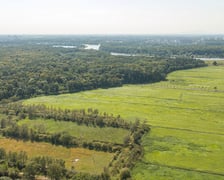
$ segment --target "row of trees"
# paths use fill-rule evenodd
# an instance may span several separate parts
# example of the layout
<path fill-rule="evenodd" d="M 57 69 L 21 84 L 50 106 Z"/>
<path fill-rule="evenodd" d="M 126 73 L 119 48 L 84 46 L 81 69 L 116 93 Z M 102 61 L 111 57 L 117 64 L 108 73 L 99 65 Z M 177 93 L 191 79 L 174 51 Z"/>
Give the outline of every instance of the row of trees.
<path fill-rule="evenodd" d="M 89 141 L 71 136 L 69 133 L 65 132 L 51 133 L 53 134 L 45 133 L 41 133 L 36 130 L 37 129 L 30 128 L 26 125 L 18 126 L 20 125 L 14 124 L 10 126 L 1 131 L 3 136 L 12 138 L 17 139 L 24 140 L 28 141 L 28 140 L 32 141 L 41 142 L 47 142 L 56 145 L 61 145 L 67 147 L 81 147 L 86 148 L 92 150 L 108 152 L 115 152 L 121 149 L 123 147 L 120 145 L 111 143 L 94 141 Z"/>
<path fill-rule="evenodd" d="M 130 136 L 127 136 L 124 141 L 124 145 L 123 148 L 116 152 L 116 153 L 113 159 L 110 163 L 108 168 L 104 169 L 104 174 L 108 175 L 108 177 L 116 177 L 119 179 L 123 180 L 127 179 L 131 179 L 131 170 L 134 166 L 137 161 L 142 157 L 143 153 L 143 149 L 141 145 L 141 139 L 143 135 L 149 132 L 149 127 L 143 123 L 142 125 L 138 120 L 136 120 L 130 131 Z"/>
<path fill-rule="evenodd" d="M 23 119 L 27 117 L 30 119 L 39 118 L 48 119 L 52 119 L 62 121 L 70 121 L 75 122 L 79 125 L 83 124 L 88 126 L 109 127 L 119 128 L 130 129 L 132 125 L 132 123 L 126 121 L 120 117 L 120 115 L 114 117 L 113 114 L 109 114 L 105 112 L 104 113 L 100 113 L 98 109 L 96 109 L 88 108 L 87 110 L 83 109 L 79 110 L 72 110 L 68 109 L 62 110 L 64 109 L 48 107 L 44 105 L 25 105 L 25 106 L 20 103 L 13 103 L 3 106 L 2 107 L 1 112 L 7 115 L 13 115 L 17 116 L 21 119 Z"/>
<path fill-rule="evenodd" d="M 197 41 L 189 43 L 182 43 L 177 44 L 173 43 L 168 44 L 166 43 L 147 43 L 139 41 L 137 42 L 131 42 L 127 41 L 129 42 L 118 43 L 120 42 L 115 42 L 111 43 L 111 42 L 101 44 L 101 50 L 108 52 L 126 53 L 130 54 L 147 55 L 161 57 L 183 56 L 188 57 L 192 56 L 205 57 L 224 57 L 224 43 L 218 44 L 218 41 L 214 42 L 214 44 L 207 42 L 201 43 L 201 44 Z"/>

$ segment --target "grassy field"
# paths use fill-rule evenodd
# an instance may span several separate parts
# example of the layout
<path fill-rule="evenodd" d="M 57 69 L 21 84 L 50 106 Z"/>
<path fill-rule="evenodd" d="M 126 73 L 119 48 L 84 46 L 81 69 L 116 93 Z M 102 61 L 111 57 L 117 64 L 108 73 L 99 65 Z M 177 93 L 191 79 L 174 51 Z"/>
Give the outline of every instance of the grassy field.
<path fill-rule="evenodd" d="M 112 153 L 99 152 L 81 148 L 67 148 L 60 146 L 55 146 L 48 143 L 41 143 L 18 141 L 11 139 L 4 138 L 0 137 L 0 147 L 5 147 L 3 148 L 7 151 L 23 151 L 27 152 L 28 157 L 45 156 L 51 156 L 51 157 L 65 160 L 67 168 L 71 168 L 73 165 L 75 169 L 76 170 L 80 172 L 87 172 L 93 174 L 98 174 L 102 173 L 104 167 L 108 166 L 109 163 L 112 159 L 114 154 Z M 72 162 L 76 159 L 78 159 L 78 161 L 76 162 Z"/>
<path fill-rule="evenodd" d="M 139 162 L 134 169 L 132 173 L 134 177 L 133 178 L 133 179 L 138 180 L 181 180 L 222 180 L 224 179 L 222 176 L 206 173 L 199 172 L 195 171 L 191 171 L 182 169 L 165 166 L 153 164 Z"/>
<path fill-rule="evenodd" d="M 41 127 L 43 129 L 48 133 L 65 132 L 67 132 L 72 136 L 83 139 L 87 141 L 91 141 L 95 140 L 114 143 L 123 144 L 124 137 L 128 135 L 129 131 L 124 129 L 118 128 L 111 128 L 107 127 L 103 128 L 87 126 L 83 125 L 80 126 L 73 122 L 58 121 L 50 120 L 38 119 L 32 120 L 26 119 L 18 122 L 19 125 L 26 124 L 30 127 L 35 128 Z"/>
<path fill-rule="evenodd" d="M 127 85 L 121 88 L 101 89 L 72 94 L 67 94 L 56 96 L 41 97 L 30 99 L 24 102 L 26 104 L 44 104 L 51 106 L 65 108 L 74 108 L 78 109 L 85 108 L 97 108 L 101 112 L 107 112 L 119 115 L 129 121 L 133 121 L 138 117 L 141 121 L 145 121 L 152 126 L 152 131 L 143 138 L 143 142 L 145 153 L 143 160 L 138 163 L 132 174 L 135 179 L 174 179 L 224 179 L 224 144 L 223 146 L 224 134 L 224 66 L 210 66 L 208 67 L 174 72 L 168 75 L 167 81 L 146 85 Z"/>
<path fill-rule="evenodd" d="M 223 154 L 224 150 L 224 136 L 216 134 L 210 134 L 171 129 L 161 128 L 152 128 L 151 133 L 145 136 L 143 143 L 145 154 L 142 162 L 138 164 L 135 168 L 133 172 L 135 179 L 147 179 L 152 176 L 156 179 L 200 179 L 224 179 L 224 158 Z"/>

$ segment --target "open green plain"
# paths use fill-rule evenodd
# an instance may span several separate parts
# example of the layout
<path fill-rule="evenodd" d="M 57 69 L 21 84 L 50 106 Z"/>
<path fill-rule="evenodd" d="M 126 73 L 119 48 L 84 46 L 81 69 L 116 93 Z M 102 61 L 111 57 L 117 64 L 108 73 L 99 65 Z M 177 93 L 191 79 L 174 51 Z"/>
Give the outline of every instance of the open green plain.
<path fill-rule="evenodd" d="M 26 119 L 19 121 L 18 124 L 21 125 L 25 124 L 34 129 L 39 129 L 46 132 L 51 134 L 61 132 L 66 132 L 70 134 L 71 136 L 88 141 L 101 141 L 115 143 L 119 144 L 123 144 L 124 138 L 129 135 L 129 131 L 124 129 L 118 128 L 106 127 L 102 128 L 90 126 L 81 125 L 77 125 L 77 124 L 73 122 L 59 121 L 51 120 L 37 119 L 33 120 Z"/>
<path fill-rule="evenodd" d="M 27 100 L 23 104 L 43 104 L 56 107 L 76 109 L 89 108 L 93 108 L 97 109 L 101 112 L 107 112 L 116 115 L 120 115 L 128 121 L 134 121 L 136 118 L 146 122 L 152 126 L 150 133 L 143 138 L 144 154 L 142 161 L 137 164 L 132 173 L 134 179 L 216 179 L 224 179 L 224 108 L 224 66 L 209 66 L 209 67 L 187 70 L 173 72 L 167 77 L 167 81 L 152 84 L 142 85 L 128 85 L 119 88 L 101 89 L 78 93 L 55 96 L 40 97 Z"/>

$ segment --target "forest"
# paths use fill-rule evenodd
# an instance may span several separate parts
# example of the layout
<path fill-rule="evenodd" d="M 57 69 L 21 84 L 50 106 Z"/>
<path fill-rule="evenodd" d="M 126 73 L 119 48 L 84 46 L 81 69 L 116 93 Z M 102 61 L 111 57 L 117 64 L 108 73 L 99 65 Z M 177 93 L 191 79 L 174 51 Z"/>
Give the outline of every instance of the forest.
<path fill-rule="evenodd" d="M 65 93 L 69 93 L 100 88 L 118 87 L 124 84 L 137 84 L 157 82 L 165 79 L 167 74 L 175 70 L 186 69 L 205 66 L 205 62 L 191 58 L 185 58 L 181 57 L 177 58 L 165 58 L 159 57 L 155 58 L 142 56 L 138 57 L 127 57 L 113 56 L 105 52 L 79 49 L 71 49 L 55 48 L 43 45 L 25 45 L 5 47 L 4 45 L 0 50 L 0 77 L 0 100 L 6 99 L 17 100 L 27 98 L 39 95 L 48 95 Z"/>

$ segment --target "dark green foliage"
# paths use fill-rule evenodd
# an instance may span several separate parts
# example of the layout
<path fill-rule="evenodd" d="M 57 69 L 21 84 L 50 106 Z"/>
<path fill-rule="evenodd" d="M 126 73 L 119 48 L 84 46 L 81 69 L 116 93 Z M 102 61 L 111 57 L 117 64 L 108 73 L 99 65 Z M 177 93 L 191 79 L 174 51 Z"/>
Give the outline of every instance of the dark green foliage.
<path fill-rule="evenodd" d="M 5 162 L 4 161 L 6 158 L 6 154 L 5 149 L 1 148 L 0 149 L 0 158 L 1 162 Z"/>
<path fill-rule="evenodd" d="M 16 123 L 13 121 L 11 116 L 9 115 L 5 118 L 0 119 L 0 128 L 3 129 Z M 6 112 L 5 112 L 6 114 L 8 113 Z"/>
<path fill-rule="evenodd" d="M 106 113 L 102 114 L 96 109 L 92 109 L 90 108 L 86 111 L 85 109 L 77 110 L 64 109 L 51 108 L 47 107 L 44 105 L 36 105 L 24 106 L 20 103 L 15 103 L 11 104 L 6 105 L 8 106 L 3 106 L 1 112 L 5 114 L 7 114 L 10 109 L 11 114 L 21 117 L 21 113 L 24 117 L 28 116 L 29 119 L 40 118 L 48 119 L 52 119 L 60 121 L 70 121 L 75 122 L 80 125 L 81 124 L 83 124 L 89 126 L 110 127 L 119 128 L 130 129 L 131 125 L 133 125 L 128 122 L 127 122 L 119 116 L 115 117 L 111 114 L 110 115 Z M 26 127 L 25 125 L 22 129 L 23 136 L 26 136 Z M 18 127 L 14 127 L 12 128 L 16 128 Z"/>
<path fill-rule="evenodd" d="M 129 168 L 122 168 L 120 172 L 120 180 L 127 180 L 127 179 L 131 178 L 131 174 Z"/>
<path fill-rule="evenodd" d="M 20 45 L 22 46 L 10 47 L 2 47 L 0 50 L 0 100 L 11 98 L 11 100 L 15 100 L 27 98 L 38 95 L 43 94 L 47 95 L 52 94 L 59 94 L 69 92 L 76 92 L 90 89 L 116 87 L 129 83 L 131 84 L 148 83 L 164 80 L 167 73 L 179 69 L 184 69 L 203 66 L 206 65 L 201 61 L 188 58 L 179 58 L 175 59 L 163 58 L 135 57 L 120 57 L 112 56 L 107 53 L 100 52 L 78 50 L 78 49 L 72 51 L 65 49 L 48 47 L 50 46 Z"/>
<path fill-rule="evenodd" d="M 48 177 L 49 177 L 53 180 L 59 180 L 63 177 L 64 177 L 66 170 L 65 171 L 65 166 L 63 166 L 59 163 L 58 162 L 54 162 L 48 165 L 47 173 Z"/>
<path fill-rule="evenodd" d="M 48 157 L 38 157 L 31 159 L 26 165 L 25 169 L 24 170 L 24 177 L 28 179 L 35 179 L 35 175 L 42 175 L 50 177 L 53 180 L 53 179 L 56 180 L 60 179 L 66 175 L 65 162 L 61 160 L 55 159 Z"/>
<path fill-rule="evenodd" d="M 37 175 L 37 170 L 38 168 L 36 163 L 32 161 L 30 162 L 28 162 L 24 170 L 24 178 L 27 179 L 34 180 L 35 178 L 36 173 Z"/>
<path fill-rule="evenodd" d="M 124 144 L 124 148 L 123 148 L 119 151 L 117 151 L 116 156 L 115 154 L 114 158 L 110 164 L 111 169 L 110 174 L 113 176 L 117 176 L 119 173 L 120 179 L 127 179 L 131 178 L 130 169 L 134 167 L 135 163 L 141 158 L 143 154 L 143 150 L 141 146 L 141 140 L 142 136 L 150 130 L 148 126 L 145 124 L 141 124 L 138 119 L 136 121 L 131 127 L 131 133 L 129 138 L 128 136 L 128 140 L 125 140 L 129 143 Z"/>
<path fill-rule="evenodd" d="M 215 66 L 219 65 L 218 64 L 215 60 L 212 64 Z"/>
<path fill-rule="evenodd" d="M 19 171 L 20 171 L 26 166 L 27 158 L 28 160 L 27 155 L 26 153 L 22 151 L 18 153 L 16 152 L 12 152 L 6 153 L 4 149 L 2 148 L 0 148 L 0 176 L 7 176 L 13 178 L 11 179 L 15 179 L 19 177 Z"/>

